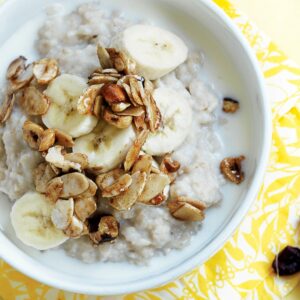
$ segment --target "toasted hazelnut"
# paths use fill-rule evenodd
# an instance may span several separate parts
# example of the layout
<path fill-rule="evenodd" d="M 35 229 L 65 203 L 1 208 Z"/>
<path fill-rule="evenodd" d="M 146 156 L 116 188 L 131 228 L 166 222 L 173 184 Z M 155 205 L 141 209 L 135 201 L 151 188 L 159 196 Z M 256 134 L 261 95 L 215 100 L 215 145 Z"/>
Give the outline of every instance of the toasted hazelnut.
<path fill-rule="evenodd" d="M 40 92 L 37 88 L 33 86 L 28 86 L 30 87 L 25 88 L 22 94 L 22 96 L 20 102 L 21 107 L 23 108 L 28 115 L 36 116 L 38 115 L 42 115 L 46 113 L 49 107 L 50 103 L 48 98 Z"/>
<path fill-rule="evenodd" d="M 74 142 L 72 136 L 58 129 L 55 129 L 55 134 L 56 142 L 57 144 L 62 146 L 66 148 L 70 148 L 74 146 Z"/>
<path fill-rule="evenodd" d="M 116 84 L 105 84 L 101 89 L 101 94 L 107 102 L 111 105 L 111 104 L 115 104 L 121 102 L 125 102 L 127 98 L 126 95 L 126 93 L 122 87 Z"/>
<path fill-rule="evenodd" d="M 39 84 L 43 84 L 41 85 L 47 84 L 55 78 L 59 74 L 59 70 L 57 61 L 54 59 L 48 58 L 44 58 L 34 63 L 33 69 L 33 73 Z"/>
<path fill-rule="evenodd" d="M 42 127 L 35 123 L 28 120 L 26 121 L 25 121 L 22 128 L 23 132 L 23 137 L 30 147 L 36 150 L 40 149 L 39 148 L 40 140 L 44 130 Z"/>
<path fill-rule="evenodd" d="M 16 98 L 14 94 L 7 94 L 0 109 L 0 123 L 5 123 L 9 118 L 12 112 L 12 111 L 15 101 Z"/>
<path fill-rule="evenodd" d="M 27 59 L 23 56 L 19 56 L 19 57 L 12 61 L 9 66 L 7 70 L 6 77 L 8 80 L 16 78 L 25 70 L 26 64 Z"/>
<path fill-rule="evenodd" d="M 39 150 L 40 151 L 46 151 L 51 147 L 52 147 L 55 141 L 55 132 L 54 130 L 49 128 L 43 131 L 40 137 Z"/>
<path fill-rule="evenodd" d="M 244 180 L 244 172 L 242 171 L 242 167 L 241 163 L 245 158 L 246 157 L 242 155 L 238 157 L 230 157 L 223 159 L 221 163 L 220 164 L 220 169 L 223 175 L 229 180 L 234 183 L 239 184 Z"/>
<path fill-rule="evenodd" d="M 238 101 L 231 98 L 224 98 L 223 101 L 223 111 L 227 113 L 235 113 L 239 108 L 239 103 Z"/>

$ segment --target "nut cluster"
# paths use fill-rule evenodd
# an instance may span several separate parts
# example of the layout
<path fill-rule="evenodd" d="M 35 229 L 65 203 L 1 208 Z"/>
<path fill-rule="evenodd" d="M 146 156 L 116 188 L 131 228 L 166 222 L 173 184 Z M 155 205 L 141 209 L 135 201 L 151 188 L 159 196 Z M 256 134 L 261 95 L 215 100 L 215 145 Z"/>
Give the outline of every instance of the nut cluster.
<path fill-rule="evenodd" d="M 114 126 L 121 129 L 126 128 L 133 124 L 138 132 L 148 128 L 151 132 L 155 132 L 159 127 L 161 123 L 161 114 L 153 97 L 153 85 L 150 81 L 136 74 L 135 67 L 135 63 L 123 53 L 113 48 L 104 48 L 98 45 L 97 52 L 101 67 L 95 70 L 89 77 L 89 87 L 79 100 L 77 109 L 82 114 L 92 114 L 98 117 L 101 116 L 105 121 Z"/>

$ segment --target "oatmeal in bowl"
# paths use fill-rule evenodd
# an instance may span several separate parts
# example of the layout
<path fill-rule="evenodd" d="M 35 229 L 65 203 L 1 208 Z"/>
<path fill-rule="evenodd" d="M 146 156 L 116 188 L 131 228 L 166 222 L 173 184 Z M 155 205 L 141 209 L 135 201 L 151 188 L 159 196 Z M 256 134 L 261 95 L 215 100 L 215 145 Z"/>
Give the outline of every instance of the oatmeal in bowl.
<path fill-rule="evenodd" d="M 41 58 L 31 63 L 22 55 L 11 62 L 6 73 L 7 83 L 5 91 L 6 97 L 1 109 L 3 178 L 0 183 L 0 188 L 14 203 L 10 215 L 12 224 L 17 237 L 25 244 L 39 250 L 46 250 L 61 246 L 67 254 L 88 263 L 99 261 L 126 261 L 145 264 L 153 256 L 167 254 L 170 250 L 184 248 L 205 221 L 205 213 L 211 206 L 215 206 L 222 200 L 221 187 L 226 179 L 239 185 L 245 177 L 241 166 L 245 156 L 222 158 L 222 146 L 216 130 L 222 107 L 224 113 L 238 114 L 239 101 L 229 98 L 220 99 L 217 92 L 200 79 L 202 58 L 201 53 L 191 52 L 182 39 L 173 33 L 157 26 L 146 24 L 133 24 L 119 17 L 105 16 L 100 27 L 97 15 L 106 15 L 103 11 L 93 5 L 82 5 L 75 11 L 64 17 L 65 27 L 58 30 L 59 22 L 51 14 L 40 29 L 37 45 Z M 13 175 L 19 167 L 13 157 L 22 157 L 23 176 L 16 181 Z M 18 131 L 18 136 L 12 137 L 12 128 Z"/>

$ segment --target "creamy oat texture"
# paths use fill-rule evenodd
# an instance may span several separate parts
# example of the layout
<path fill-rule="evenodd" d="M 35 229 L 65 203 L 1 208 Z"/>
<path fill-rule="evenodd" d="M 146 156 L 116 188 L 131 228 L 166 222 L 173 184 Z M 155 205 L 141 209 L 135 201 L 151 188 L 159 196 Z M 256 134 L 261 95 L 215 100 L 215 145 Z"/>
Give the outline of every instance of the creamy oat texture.
<path fill-rule="evenodd" d="M 217 119 L 216 114 L 219 107 L 219 100 L 213 91 L 199 79 L 199 74 L 202 70 L 202 54 L 191 53 L 187 61 L 173 72 L 156 82 L 156 86 L 166 86 L 174 88 L 188 99 L 193 110 L 192 129 L 187 139 L 181 147 L 174 152 L 173 157 L 181 163 L 181 170 L 175 184 L 171 186 L 171 195 L 186 195 L 203 201 L 209 206 L 215 204 L 221 200 L 220 187 L 222 180 L 218 169 L 221 145 L 215 133 Z M 102 244 L 98 247 L 94 247 L 87 237 L 67 241 L 63 246 L 68 255 L 75 257 L 89 263 L 96 261 L 121 261 L 128 260 L 135 263 L 146 263 L 147 259 L 160 253 L 166 253 L 172 249 L 180 249 L 188 244 L 193 234 L 202 226 L 196 222 L 180 222 L 173 218 L 165 206 L 153 207 L 138 204 L 129 212 L 116 212 L 106 205 L 105 200 L 99 199 L 100 206 L 104 211 L 114 214 L 120 223 L 120 236 L 113 244 L 107 243 Z M 45 24 L 41 27 L 36 45 L 42 57 L 52 57 L 58 59 L 61 71 L 86 77 L 99 65 L 95 51 L 95 45 L 99 42 L 106 47 L 110 45 L 114 36 L 132 24 L 118 13 L 105 11 L 95 4 L 86 4 L 77 8 L 77 10 L 66 16 L 62 13 L 63 7 L 56 5 L 48 8 Z M 14 201 L 30 189 L 34 189 L 31 172 L 40 160 L 39 154 L 30 150 L 23 140 L 21 127 L 26 118 L 16 107 L 14 112 L 4 128 L 0 128 L 1 141 L 0 148 L 1 161 L 0 178 L 0 190 L 8 195 Z"/>

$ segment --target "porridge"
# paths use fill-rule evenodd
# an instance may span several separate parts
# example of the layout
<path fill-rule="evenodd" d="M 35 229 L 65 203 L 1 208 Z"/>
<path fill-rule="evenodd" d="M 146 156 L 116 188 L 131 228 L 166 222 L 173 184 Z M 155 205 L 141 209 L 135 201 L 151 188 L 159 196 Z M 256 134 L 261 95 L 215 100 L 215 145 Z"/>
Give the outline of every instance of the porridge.
<path fill-rule="evenodd" d="M 42 59 L 31 63 L 21 56 L 11 63 L 7 72 L 8 87 L 4 93 L 5 99 L 0 112 L 1 127 L 0 162 L 0 190 L 15 202 L 11 214 L 11 220 L 17 236 L 22 242 L 39 250 L 44 250 L 60 246 L 71 256 L 88 263 L 96 261 L 129 261 L 135 263 L 146 263 L 151 257 L 185 247 L 200 228 L 205 216 L 205 210 L 221 201 L 222 197 L 220 189 L 225 179 L 238 184 L 244 180 L 241 164 L 244 156 L 222 159 L 222 145 L 216 133 L 219 115 L 222 109 L 226 113 L 234 113 L 238 110 L 239 102 L 225 97 L 222 103 L 220 95 L 200 79 L 203 60 L 202 53 L 190 52 L 180 38 L 168 31 L 148 24 L 135 24 L 116 12 L 105 11 L 97 4 L 84 4 L 68 15 L 63 15 L 63 6 L 57 5 L 49 7 L 44 25 L 40 28 L 36 45 Z"/>

